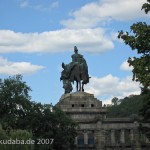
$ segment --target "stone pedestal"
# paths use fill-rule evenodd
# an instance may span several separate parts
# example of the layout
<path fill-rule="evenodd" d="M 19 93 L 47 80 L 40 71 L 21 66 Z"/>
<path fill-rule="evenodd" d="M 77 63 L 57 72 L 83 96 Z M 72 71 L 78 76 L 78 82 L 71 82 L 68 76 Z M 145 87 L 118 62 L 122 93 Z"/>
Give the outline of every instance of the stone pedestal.
<path fill-rule="evenodd" d="M 99 125 L 98 121 L 99 122 L 105 118 L 106 118 L 106 112 L 107 112 L 106 108 L 102 107 L 102 101 L 101 101 L 94 97 L 94 95 L 89 93 L 83 92 L 74 92 L 76 93 L 71 93 L 63 95 L 61 97 L 59 101 L 56 105 L 58 107 L 67 114 L 75 121 L 78 122 L 79 126 L 80 126 L 79 133 L 82 132 L 84 136 L 84 146 L 83 144 L 81 149 L 81 146 L 79 149 L 85 150 L 103 150 L 105 139 L 104 134 L 104 130 L 101 130 L 101 122 Z M 94 142 L 92 144 L 87 142 L 89 138 L 88 135 L 90 135 L 93 134 L 94 139 L 93 137 Z M 79 146 L 77 146 L 75 150 L 78 150 L 78 147 Z M 76 138 L 75 144 L 77 144 L 77 140 Z"/>
<path fill-rule="evenodd" d="M 101 101 L 94 97 L 94 95 L 89 93 L 83 92 L 74 92 L 76 93 L 71 93 L 62 95 L 59 101 L 55 106 L 59 108 L 72 118 L 75 121 L 79 124 L 78 136 L 75 140 L 75 144 L 76 146 L 74 150 L 111 150 L 117 149 L 128 150 L 134 149 L 135 150 L 141 150 L 140 139 L 139 141 L 138 123 L 134 122 L 135 121 L 130 118 L 106 118 L 106 115 L 107 111 L 105 107 L 102 107 L 102 101 Z M 130 144 L 129 141 L 127 146 L 126 139 L 126 131 L 130 131 L 131 132 L 127 135 L 129 136 Z M 78 144 L 78 139 L 79 135 L 82 135 L 82 143 Z M 91 139 L 90 138 L 90 137 L 95 137 Z"/>
<path fill-rule="evenodd" d="M 70 115 L 72 119 L 79 123 L 84 122 L 94 122 L 100 119 L 102 119 L 106 117 L 106 108 L 102 107 L 102 101 L 101 101 L 96 98 L 95 98 L 93 94 L 91 94 L 84 92 L 74 92 L 76 93 L 71 93 L 62 95 L 62 96 L 59 101 L 56 105 L 58 107 L 63 111 Z"/>

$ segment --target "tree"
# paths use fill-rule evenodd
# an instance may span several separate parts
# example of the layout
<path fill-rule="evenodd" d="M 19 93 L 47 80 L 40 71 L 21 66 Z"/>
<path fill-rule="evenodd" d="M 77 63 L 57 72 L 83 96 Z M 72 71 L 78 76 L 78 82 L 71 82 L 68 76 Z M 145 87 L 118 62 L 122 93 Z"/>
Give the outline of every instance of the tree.
<path fill-rule="evenodd" d="M 138 117 L 139 119 L 139 110 L 142 108 L 144 99 L 148 97 L 148 94 L 144 94 L 146 95 L 134 95 L 126 97 L 122 99 L 118 99 L 118 102 L 120 102 L 116 105 L 109 106 L 107 109 L 108 111 L 107 117 L 113 118 L 116 117 L 114 118 L 119 117 L 130 117 L 134 119 Z"/>
<path fill-rule="evenodd" d="M 16 75 L 3 80 L 1 78 L 0 83 L 0 116 L 1 120 L 6 123 L 7 121 L 8 126 L 14 127 L 14 126 L 16 122 L 19 117 L 24 117 L 29 110 L 30 108 L 30 100 L 29 91 L 31 91 L 30 87 L 24 82 L 22 80 L 22 76 L 20 75 Z"/>
<path fill-rule="evenodd" d="M 111 100 L 113 105 L 116 106 L 118 103 L 119 99 L 116 97 L 115 97 Z"/>
<path fill-rule="evenodd" d="M 129 65 L 134 67 L 133 68 L 132 73 L 133 71 L 133 80 L 138 81 L 143 85 L 142 92 L 149 92 L 150 84 L 150 25 L 149 25 L 144 22 L 137 22 L 139 23 L 134 23 L 130 28 L 132 32 L 132 33 L 126 32 L 120 31 L 118 37 L 119 38 L 123 39 L 124 42 L 131 47 L 132 50 L 137 50 L 137 53 L 140 54 L 140 58 L 135 57 L 133 58 L 129 58 L 128 61 Z M 147 14 L 150 10 L 150 0 L 147 0 L 148 3 L 143 4 L 142 9 L 144 9 Z"/>
<path fill-rule="evenodd" d="M 141 88 L 142 94 L 146 95 L 145 96 L 145 99 L 143 99 L 143 105 L 140 111 L 140 113 L 143 117 L 144 121 L 149 121 L 150 119 L 150 25 L 149 25 L 144 22 L 137 22 L 139 23 L 134 23 L 130 28 L 132 32 L 131 34 L 130 32 L 130 36 L 128 32 L 126 32 L 120 31 L 118 37 L 119 38 L 123 39 L 124 42 L 131 47 L 132 50 L 137 50 L 137 53 L 141 55 L 140 56 L 139 58 L 133 57 L 135 58 L 129 58 L 128 61 L 129 65 L 132 66 L 133 66 L 133 71 L 132 69 L 133 75 L 133 80 L 138 81 L 144 86 Z M 143 4 L 142 9 L 144 9 L 145 13 L 148 14 L 150 10 L 150 0 L 147 0 L 147 3 Z M 141 130 L 149 139 L 150 137 L 150 133 L 148 134 L 147 134 L 150 129 L 149 127 L 142 127 L 142 123 L 141 126 Z"/>
<path fill-rule="evenodd" d="M 150 10 L 150 0 L 147 0 L 148 3 L 143 4 L 142 9 L 144 9 L 145 13 L 147 14 Z"/>
<path fill-rule="evenodd" d="M 150 93 L 150 25 L 149 25 L 144 22 L 137 22 L 139 23 L 134 23 L 130 28 L 132 32 L 132 33 L 130 36 L 128 32 L 126 32 L 120 31 L 118 38 L 122 38 L 125 43 L 126 44 L 130 46 L 132 50 L 137 50 L 137 53 L 141 55 L 140 56 L 139 58 L 133 57 L 135 58 L 130 58 L 128 59 L 129 65 L 133 66 L 133 71 L 132 69 L 133 75 L 133 80 L 138 81 L 143 85 L 142 92 L 142 94 L 149 93 Z M 149 107 L 146 107 L 146 105 L 149 106 L 150 99 L 149 98 L 144 100 L 143 101 L 144 104 L 142 109 L 141 110 L 141 114 L 143 115 L 144 119 L 150 119 L 149 115 L 150 109 Z M 143 4 L 142 9 L 146 10 L 145 11 L 145 13 L 148 13 L 150 10 L 150 0 L 147 0 L 147 3 Z"/>
<path fill-rule="evenodd" d="M 145 96 L 143 100 L 143 106 L 140 110 L 140 116 L 141 114 L 144 118 L 143 117 L 144 121 L 150 121 L 150 93 L 143 95 Z"/>
<path fill-rule="evenodd" d="M 24 150 L 34 150 L 34 143 L 33 145 L 30 141 L 32 138 L 32 133 L 25 130 L 4 130 L 1 125 L 0 123 L 0 139 L 3 144 L 0 144 L 0 149 L 3 150 L 21 150 L 19 149 Z M 24 142 L 28 142 L 28 144 L 23 144 L 23 142 L 26 143 Z"/>
<path fill-rule="evenodd" d="M 41 150 L 49 149 L 50 147 L 56 150 L 62 150 L 72 148 L 74 145 L 74 140 L 77 134 L 77 124 L 63 112 L 59 109 L 55 107 L 53 107 L 53 112 L 51 112 L 51 105 L 47 104 L 42 105 L 41 103 L 34 103 L 36 102 L 32 103 L 32 108 L 30 113 L 26 116 L 18 121 L 18 124 L 19 128 L 24 129 L 31 129 L 33 134 L 34 140 L 37 141 L 37 139 L 54 139 L 54 141 L 52 145 L 35 145 L 35 148 Z"/>
<path fill-rule="evenodd" d="M 29 91 L 31 91 L 30 87 L 25 83 L 27 82 L 22 81 L 22 77 L 21 75 L 17 75 L 15 76 L 7 78 L 9 79 L 0 80 L 0 123 L 1 123 L 4 130 L 2 131 L 13 131 L 11 130 L 17 131 L 12 135 L 18 136 L 18 139 L 20 134 L 19 133 L 20 129 L 24 131 L 24 130 L 30 133 L 31 132 L 33 136 L 33 138 L 36 142 L 35 146 L 34 144 L 36 150 L 48 150 L 52 148 L 56 150 L 62 150 L 71 148 L 74 144 L 74 140 L 77 133 L 76 130 L 78 126 L 77 125 L 72 119 L 63 112 L 50 104 L 44 104 L 38 103 L 31 101 L 30 102 L 31 98 L 29 95 Z M 54 139 L 54 141 L 52 145 L 46 144 L 40 144 L 42 145 L 37 144 L 38 139 Z M 5 132 L 3 132 L 4 138 L 5 136 Z M 51 111 L 53 107 L 53 112 Z"/>

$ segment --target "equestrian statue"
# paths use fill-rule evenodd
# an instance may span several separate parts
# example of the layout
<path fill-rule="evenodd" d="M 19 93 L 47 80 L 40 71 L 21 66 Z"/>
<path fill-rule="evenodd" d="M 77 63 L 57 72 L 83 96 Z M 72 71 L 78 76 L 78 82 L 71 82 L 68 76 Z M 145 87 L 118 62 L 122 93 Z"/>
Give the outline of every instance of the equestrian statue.
<path fill-rule="evenodd" d="M 84 84 L 90 83 L 89 82 L 89 77 L 90 79 L 88 72 L 88 67 L 86 61 L 83 57 L 83 55 L 79 54 L 78 55 L 78 50 L 76 46 L 74 46 L 74 51 L 75 53 L 71 56 L 72 58 L 72 62 L 68 64 L 66 64 L 62 63 L 63 72 L 62 70 L 60 80 L 63 80 L 63 87 L 65 90 L 65 94 L 68 93 L 70 93 L 73 89 L 72 84 L 70 83 L 74 83 L 75 80 L 76 82 L 76 91 L 84 91 Z"/>

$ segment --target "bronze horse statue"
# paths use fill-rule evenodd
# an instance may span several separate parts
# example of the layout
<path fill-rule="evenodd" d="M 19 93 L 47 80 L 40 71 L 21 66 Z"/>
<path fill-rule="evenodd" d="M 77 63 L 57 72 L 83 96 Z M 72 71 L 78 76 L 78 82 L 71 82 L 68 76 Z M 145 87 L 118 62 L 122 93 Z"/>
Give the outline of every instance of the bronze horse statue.
<path fill-rule="evenodd" d="M 62 63 L 62 68 L 64 69 L 61 74 L 60 80 L 63 80 L 63 83 L 65 83 L 65 85 L 63 85 L 64 90 L 65 88 L 65 93 L 70 93 L 72 90 L 72 85 L 70 83 L 72 82 L 73 84 L 75 80 L 76 82 L 76 91 L 84 91 L 84 84 L 90 83 L 89 82 L 89 78 L 90 78 L 88 74 L 88 69 L 87 71 L 86 67 L 84 63 L 80 64 L 78 63 L 74 63 L 70 62 L 72 63 L 65 65 L 66 64 Z"/>
<path fill-rule="evenodd" d="M 89 77 L 87 73 L 87 72 L 82 69 L 83 68 L 83 64 L 77 64 L 71 69 L 70 76 L 70 81 L 74 83 L 75 80 L 76 82 L 76 91 L 84 91 L 84 84 L 87 84 L 89 81 Z M 82 88 L 81 85 L 81 80 L 82 82 Z"/>
<path fill-rule="evenodd" d="M 75 81 L 76 81 L 76 87 L 77 91 L 84 91 L 84 84 L 87 84 L 89 81 L 88 68 L 86 61 L 83 56 L 84 55 L 79 54 L 78 51 L 77 47 L 75 45 L 74 47 L 74 54 L 70 57 L 72 57 L 72 62 L 66 65 L 63 62 L 62 64 L 62 68 L 64 69 L 61 73 L 60 81 L 61 80 L 63 80 L 63 87 L 65 90 L 65 94 L 71 92 L 73 88 L 72 89 L 72 85 L 71 83 Z"/>

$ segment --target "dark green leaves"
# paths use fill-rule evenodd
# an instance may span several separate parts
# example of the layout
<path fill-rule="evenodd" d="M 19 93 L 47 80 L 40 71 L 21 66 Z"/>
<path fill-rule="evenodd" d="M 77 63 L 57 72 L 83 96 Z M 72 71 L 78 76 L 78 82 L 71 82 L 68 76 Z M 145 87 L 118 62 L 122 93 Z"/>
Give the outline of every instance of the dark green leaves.
<path fill-rule="evenodd" d="M 5 130 L 10 129 L 14 129 L 18 131 L 18 129 L 29 131 L 32 131 L 33 138 L 36 142 L 38 138 L 39 139 L 54 139 L 54 144 L 50 146 L 51 145 L 34 145 L 36 150 L 47 150 L 52 148 L 56 150 L 62 150 L 70 148 L 74 145 L 74 141 L 76 134 L 76 132 L 77 124 L 63 112 L 60 110 L 52 106 L 51 104 L 44 104 L 38 103 L 31 101 L 30 102 L 31 98 L 29 95 L 29 91 L 31 91 L 30 87 L 25 83 L 27 82 L 22 81 L 22 77 L 21 75 L 17 75 L 3 80 L 0 79 L 0 122 Z M 51 111 L 53 107 L 53 112 Z"/>
<path fill-rule="evenodd" d="M 142 9 L 144 9 L 145 13 L 147 14 L 150 10 L 150 0 L 147 0 L 147 3 L 143 4 Z"/>
<path fill-rule="evenodd" d="M 144 92 L 148 90 L 149 90 L 150 86 L 150 25 L 149 25 L 144 22 L 137 22 L 139 23 L 135 23 L 129 28 L 131 29 L 130 33 L 126 32 L 120 31 L 118 35 L 118 38 L 121 38 L 125 43 L 126 44 L 130 46 L 132 50 L 137 50 L 137 54 L 140 54 L 138 59 L 137 57 L 127 59 L 130 66 L 133 66 L 133 71 L 132 69 L 133 75 L 133 80 L 138 81 L 143 85 L 142 90 L 142 92 Z M 148 3 L 144 4 L 142 7 L 143 10 L 144 8 L 147 13 L 149 11 L 150 3 L 149 5 L 150 0 L 148 0 Z M 144 91 L 143 90 L 144 88 Z"/>

